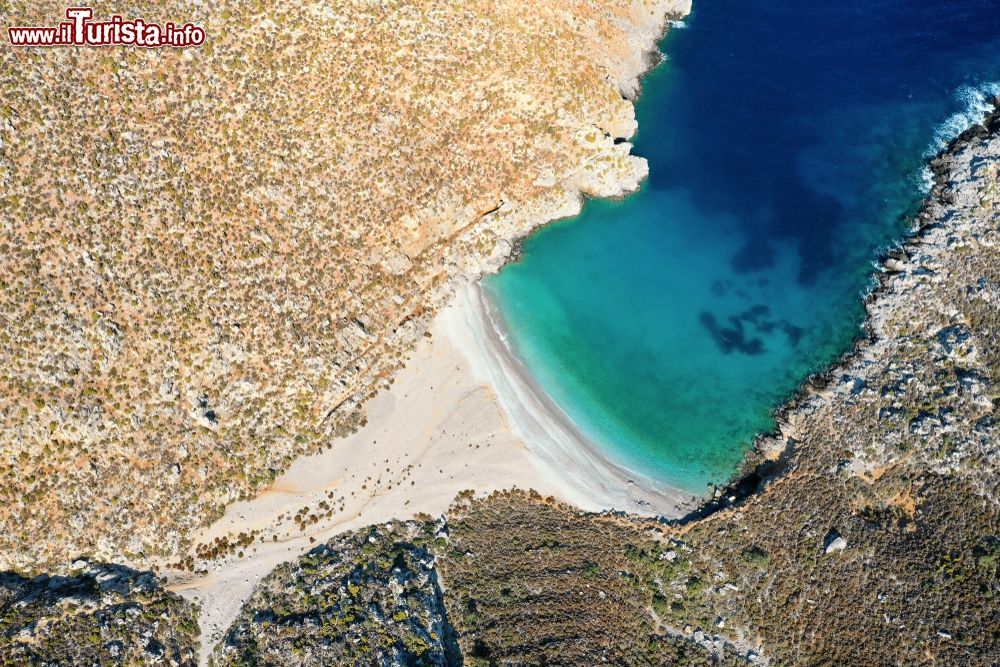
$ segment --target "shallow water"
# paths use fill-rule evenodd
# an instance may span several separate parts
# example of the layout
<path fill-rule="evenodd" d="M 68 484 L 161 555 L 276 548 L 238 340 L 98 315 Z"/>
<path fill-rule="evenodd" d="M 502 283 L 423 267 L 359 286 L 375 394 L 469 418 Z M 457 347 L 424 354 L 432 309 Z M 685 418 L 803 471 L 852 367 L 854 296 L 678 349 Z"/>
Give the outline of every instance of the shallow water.
<path fill-rule="evenodd" d="M 1000 2 L 982 0 L 929 3 L 917 0 L 828 0 L 806 6 L 791 0 L 695 0 L 695 13 L 661 45 L 669 60 L 647 77 L 637 111 L 641 128 L 634 152 L 650 159 L 651 176 L 641 192 L 621 202 L 590 201 L 581 216 L 549 225 L 526 243 L 524 259 L 485 282 L 506 323 L 514 349 L 552 396 L 581 427 L 624 466 L 695 492 L 730 477 L 756 434 L 773 428 L 772 413 L 810 373 L 823 369 L 851 347 L 863 318 L 862 294 L 869 286 L 878 250 L 902 235 L 923 197 L 926 158 L 985 108 L 986 93 L 1000 93 Z"/>

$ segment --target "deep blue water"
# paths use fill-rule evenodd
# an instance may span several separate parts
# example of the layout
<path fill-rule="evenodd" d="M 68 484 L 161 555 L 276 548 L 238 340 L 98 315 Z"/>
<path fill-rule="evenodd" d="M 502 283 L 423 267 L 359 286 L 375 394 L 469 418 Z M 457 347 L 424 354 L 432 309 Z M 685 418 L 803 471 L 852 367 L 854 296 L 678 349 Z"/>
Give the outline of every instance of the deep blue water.
<path fill-rule="evenodd" d="M 527 242 L 523 259 L 486 283 L 504 318 L 516 352 L 571 417 L 624 466 L 694 491 L 727 481 L 756 434 L 773 428 L 772 413 L 810 373 L 823 369 L 851 347 L 863 318 L 862 300 L 879 250 L 904 233 L 923 196 L 922 179 L 927 155 L 966 123 L 965 118 L 1000 79 L 1000 0 L 848 0 L 695 0 L 695 13 L 661 45 L 669 60 L 646 78 L 637 110 L 640 126 L 634 153 L 650 159 L 651 176 L 641 192 L 621 202 L 590 201 L 580 217 L 549 225 Z"/>

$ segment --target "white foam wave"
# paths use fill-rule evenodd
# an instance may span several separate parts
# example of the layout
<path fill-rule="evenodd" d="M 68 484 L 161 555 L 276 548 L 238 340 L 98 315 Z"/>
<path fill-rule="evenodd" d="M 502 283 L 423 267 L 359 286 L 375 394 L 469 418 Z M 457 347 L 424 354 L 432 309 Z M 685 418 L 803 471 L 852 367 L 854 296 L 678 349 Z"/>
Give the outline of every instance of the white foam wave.
<path fill-rule="evenodd" d="M 683 20 L 678 20 L 674 19 L 668 21 L 669 25 L 672 29 L 684 29 L 688 28 L 688 24 Z"/>
<path fill-rule="evenodd" d="M 924 158 L 931 159 L 947 147 L 951 142 L 973 126 L 982 122 L 984 118 L 993 108 L 993 99 L 1000 96 L 1000 82 L 989 82 L 976 86 L 962 86 L 956 90 L 954 97 L 961 110 L 951 115 L 935 128 L 933 139 L 925 151 Z M 926 194 L 931 191 L 935 183 L 935 176 L 929 165 L 925 165 L 919 175 L 917 185 L 921 193 Z"/>
<path fill-rule="evenodd" d="M 921 170 L 919 176 L 918 188 L 921 193 L 926 195 L 930 193 L 934 186 L 936 181 L 934 173 L 929 165 L 925 164 Z"/>
<path fill-rule="evenodd" d="M 1000 82 L 990 82 L 975 86 L 963 86 L 956 91 L 955 96 L 956 100 L 961 106 L 961 110 L 951 115 L 936 128 L 933 142 L 927 152 L 929 156 L 936 154 L 948 146 L 950 142 L 975 125 L 982 122 L 984 118 L 993 108 L 992 100 L 1000 95 Z"/>

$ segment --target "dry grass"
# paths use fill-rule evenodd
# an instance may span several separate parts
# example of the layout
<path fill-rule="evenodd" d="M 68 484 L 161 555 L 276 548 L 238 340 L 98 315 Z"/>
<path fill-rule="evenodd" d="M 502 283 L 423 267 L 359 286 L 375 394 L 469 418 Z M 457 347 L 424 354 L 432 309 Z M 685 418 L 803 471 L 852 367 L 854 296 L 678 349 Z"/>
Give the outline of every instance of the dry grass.
<path fill-rule="evenodd" d="M 474 1 L 211 2 L 131 2 L 130 11 L 151 21 L 188 20 L 206 27 L 210 39 L 202 49 L 0 49 L 0 519 L 0 566 L 36 569 L 85 553 L 139 564 L 179 553 L 187 533 L 217 515 L 225 504 L 260 490 L 297 455 L 316 450 L 360 422 L 359 405 L 390 382 L 455 276 L 498 265 L 510 250 L 510 241 L 578 200 L 581 191 L 612 195 L 639 182 L 646 165 L 612 140 L 634 131 L 633 109 L 616 84 L 628 89 L 643 39 L 650 42 L 672 0 L 562 0 L 540 3 Z M 55 23 L 64 9 L 58 2 L 13 2 L 0 7 L 3 25 Z M 119 5 L 95 2 L 95 18 L 105 18 Z"/>

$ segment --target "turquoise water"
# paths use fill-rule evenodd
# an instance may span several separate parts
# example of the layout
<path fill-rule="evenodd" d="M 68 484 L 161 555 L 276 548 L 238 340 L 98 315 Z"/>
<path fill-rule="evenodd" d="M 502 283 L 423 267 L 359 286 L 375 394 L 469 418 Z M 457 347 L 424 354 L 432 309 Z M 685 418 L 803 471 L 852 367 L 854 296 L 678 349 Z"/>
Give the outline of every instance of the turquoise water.
<path fill-rule="evenodd" d="M 637 111 L 641 129 L 634 152 L 650 159 L 651 177 L 640 192 L 620 202 L 589 201 L 580 217 L 551 224 L 527 241 L 523 259 L 485 282 L 501 313 L 515 351 L 551 395 L 582 429 L 624 466 L 696 493 L 732 475 L 756 434 L 774 428 L 772 414 L 810 373 L 823 369 L 851 347 L 863 320 L 862 295 L 869 286 L 878 251 L 903 234 L 924 195 L 926 158 L 985 108 L 986 94 L 1000 91 L 1000 4 L 979 0 L 940 2 L 935 8 L 914 0 L 848 0 L 803 4 L 786 0 L 695 0 L 695 13 L 660 45 L 670 60 L 647 77 Z"/>

